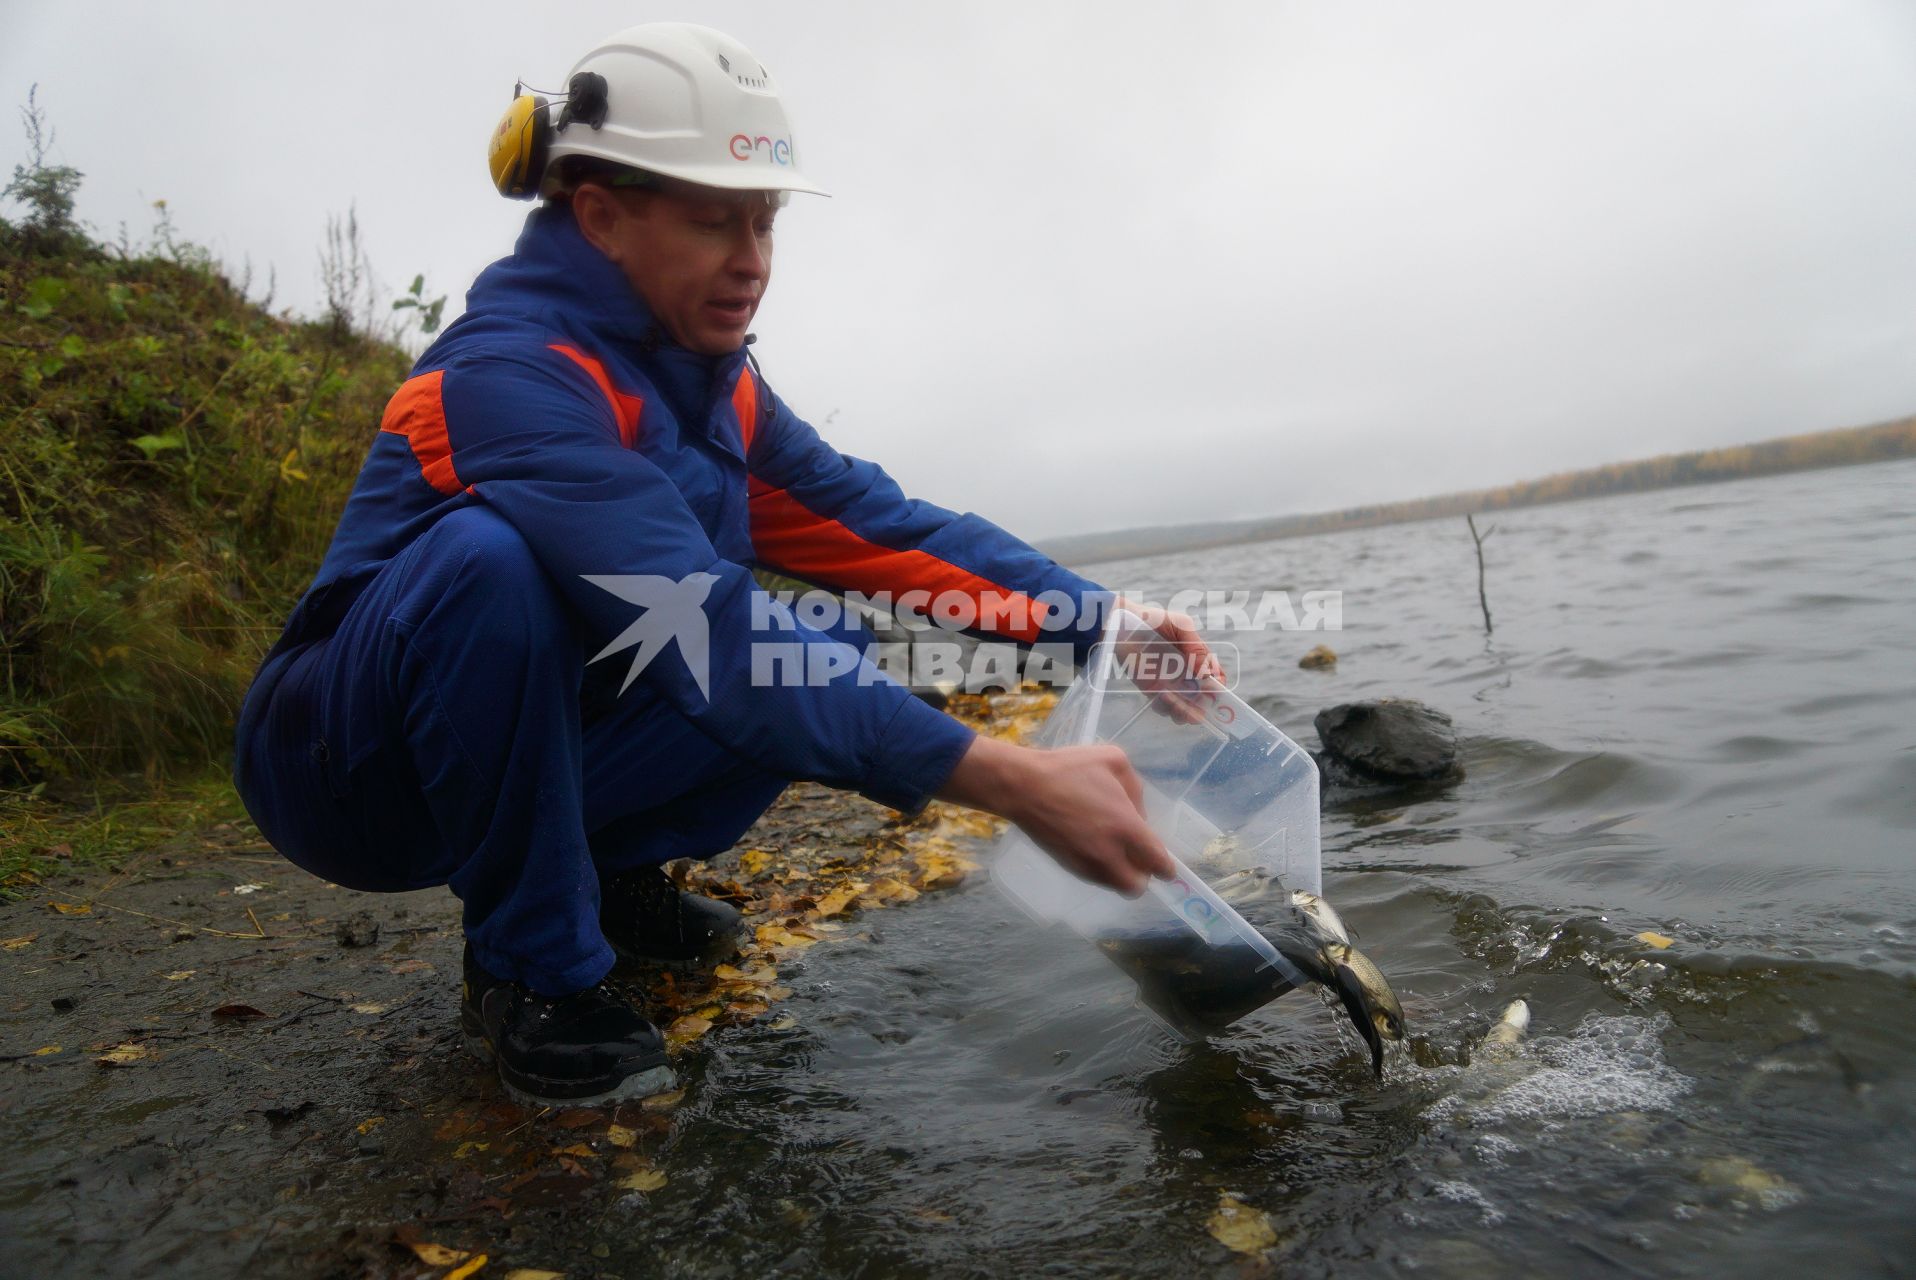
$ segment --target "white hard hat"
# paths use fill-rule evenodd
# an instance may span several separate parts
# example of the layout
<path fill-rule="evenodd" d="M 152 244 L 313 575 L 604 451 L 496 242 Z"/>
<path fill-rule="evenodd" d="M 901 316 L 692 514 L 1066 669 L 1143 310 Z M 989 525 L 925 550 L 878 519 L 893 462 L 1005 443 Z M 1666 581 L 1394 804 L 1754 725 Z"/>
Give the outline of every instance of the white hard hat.
<path fill-rule="evenodd" d="M 561 124 L 551 136 L 543 185 L 549 191 L 558 162 L 568 156 L 593 157 L 706 186 L 729 189 L 791 191 L 828 194 L 801 176 L 793 133 L 769 70 L 739 42 L 716 30 L 688 23 L 654 23 L 631 27 L 604 40 L 576 64 L 567 80 L 574 85 L 582 74 L 604 77 L 604 118 L 596 128 L 575 117 Z"/>

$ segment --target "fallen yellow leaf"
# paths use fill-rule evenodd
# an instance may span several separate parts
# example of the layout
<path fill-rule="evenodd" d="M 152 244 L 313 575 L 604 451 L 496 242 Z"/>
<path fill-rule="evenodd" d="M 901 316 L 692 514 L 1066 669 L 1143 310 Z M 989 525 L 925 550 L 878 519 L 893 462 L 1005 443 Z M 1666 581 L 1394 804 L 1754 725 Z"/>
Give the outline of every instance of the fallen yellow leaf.
<path fill-rule="evenodd" d="M 0 941 L 0 946 L 7 950 L 17 950 L 31 945 L 37 937 L 37 934 L 29 934 Z"/>
<path fill-rule="evenodd" d="M 87 915 L 91 913 L 92 907 L 90 903 L 73 903 L 54 901 L 48 904 L 58 912 L 65 915 Z"/>
<path fill-rule="evenodd" d="M 592 1157 L 596 1154 L 590 1146 L 580 1143 L 566 1147 L 554 1149 L 551 1154 L 564 1156 L 585 1157 Z"/>
<path fill-rule="evenodd" d="M 819 900 L 816 907 L 816 914 L 821 917 L 830 917 L 844 912 L 869 886 L 865 881 L 851 881 L 831 891 Z"/>
<path fill-rule="evenodd" d="M 607 1139 L 613 1146 L 621 1148 L 630 1148 L 636 1144 L 638 1137 L 637 1131 L 615 1123 L 608 1126 L 606 1135 Z"/>
<path fill-rule="evenodd" d="M 451 1266 L 461 1262 L 471 1256 L 471 1251 L 451 1248 L 440 1244 L 422 1242 L 409 1243 L 407 1247 L 426 1265 L 436 1267 Z"/>
<path fill-rule="evenodd" d="M 489 1150 L 490 1142 L 463 1141 L 453 1153 L 453 1159 L 464 1159 L 475 1152 Z"/>
<path fill-rule="evenodd" d="M 802 949 L 807 948 L 815 944 L 818 939 L 797 933 L 779 924 L 760 925 L 756 932 L 758 942 L 764 945 Z"/>
<path fill-rule="evenodd" d="M 749 969 L 741 969 L 729 964 L 720 964 L 714 968 L 714 976 L 721 981 L 739 982 L 753 984 L 763 984 L 772 981 L 776 976 L 776 969 L 769 965 L 762 965 Z"/>
<path fill-rule="evenodd" d="M 198 971 L 191 969 L 172 971 L 164 975 L 165 980 L 170 981 L 182 981 L 188 979 Z"/>
<path fill-rule="evenodd" d="M 1260 1252 L 1276 1243 L 1278 1237 L 1267 1216 L 1263 1212 L 1244 1203 L 1228 1193 L 1221 1193 L 1218 1207 L 1205 1224 L 1211 1235 L 1228 1248 L 1241 1253 L 1251 1254 Z"/>
<path fill-rule="evenodd" d="M 765 1000 L 776 1002 L 784 1000 L 792 994 L 792 990 L 789 986 L 775 985 L 764 988 L 761 994 Z"/>
<path fill-rule="evenodd" d="M 685 1093 L 685 1089 L 676 1089 L 649 1096 L 641 1101 L 641 1109 L 648 1111 L 662 1111 L 671 1109 L 681 1102 Z"/>
<path fill-rule="evenodd" d="M 710 1020 L 696 1014 L 687 1014 L 677 1019 L 665 1029 L 665 1037 L 669 1046 L 678 1047 L 697 1039 L 711 1029 L 712 1024 Z"/>
<path fill-rule="evenodd" d="M 953 854 L 920 852 L 913 859 L 919 870 L 916 886 L 919 890 L 935 890 L 954 886 L 962 881 L 969 872 L 978 869 L 978 864 L 959 855 Z"/>
<path fill-rule="evenodd" d="M 1674 945 L 1674 939 L 1666 935 L 1654 932 L 1647 931 L 1636 935 L 1636 939 L 1656 949 L 1666 949 Z"/>
<path fill-rule="evenodd" d="M 554 1271 L 525 1268 L 517 1268 L 505 1274 L 505 1280 L 564 1280 L 564 1273 Z"/>
<path fill-rule="evenodd" d="M 948 838 L 954 834 L 974 838 L 986 838 L 995 834 L 994 818 L 982 811 L 952 808 L 942 812 L 934 832 L 935 837 Z"/>
<path fill-rule="evenodd" d="M 375 1002 L 367 1002 L 350 1005 L 351 1011 L 365 1015 L 377 1015 L 385 1012 L 388 1007 L 384 1004 Z"/>
<path fill-rule="evenodd" d="M 122 1066 L 131 1064 L 147 1057 L 149 1052 L 145 1046 L 129 1043 L 113 1047 L 95 1059 L 102 1066 Z"/>
<path fill-rule="evenodd" d="M 658 1190 L 667 1183 L 666 1175 L 655 1169 L 641 1169 L 617 1181 L 615 1186 L 623 1190 L 646 1192 Z"/>
<path fill-rule="evenodd" d="M 886 877 L 875 882 L 871 887 L 870 895 L 882 903 L 907 902 L 914 900 L 919 896 L 919 892 L 903 881 L 894 877 Z"/>
<path fill-rule="evenodd" d="M 742 853 L 740 857 L 740 866 L 748 877 L 756 878 L 773 864 L 773 855 L 768 851 L 760 849 L 752 849 Z"/>
<path fill-rule="evenodd" d="M 484 1254 L 479 1254 L 463 1265 L 447 1273 L 443 1280 L 466 1280 L 488 1263 L 488 1256 Z"/>
<path fill-rule="evenodd" d="M 33 1051 L 33 1056 L 46 1056 L 56 1054 L 62 1052 L 62 1046 L 55 1044 L 51 1044 L 40 1048 Z"/>
<path fill-rule="evenodd" d="M 372 1116 L 361 1122 L 356 1126 L 356 1132 L 363 1136 L 369 1134 L 385 1122 L 385 1116 Z"/>

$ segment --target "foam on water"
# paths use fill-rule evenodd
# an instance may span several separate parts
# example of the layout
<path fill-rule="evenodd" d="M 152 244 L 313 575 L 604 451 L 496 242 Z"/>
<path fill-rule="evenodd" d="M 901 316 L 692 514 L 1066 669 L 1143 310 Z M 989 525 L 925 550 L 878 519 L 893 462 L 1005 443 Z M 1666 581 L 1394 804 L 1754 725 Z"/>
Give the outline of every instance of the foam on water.
<path fill-rule="evenodd" d="M 1483 1192 L 1468 1182 L 1459 1179 L 1439 1182 L 1432 1187 L 1433 1194 L 1442 1199 L 1471 1206 L 1479 1211 L 1483 1225 L 1494 1226 L 1503 1221 L 1505 1215 L 1495 1207 Z"/>
<path fill-rule="evenodd" d="M 1567 1037 L 1541 1037 L 1525 1044 L 1521 1057 L 1479 1071 L 1459 1069 L 1459 1090 L 1431 1107 L 1432 1118 L 1441 1120 L 1465 1111 L 1475 1122 L 1544 1121 L 1625 1111 L 1668 1111 L 1691 1087 L 1691 1080 L 1667 1065 L 1660 1037 L 1672 1025 L 1666 1013 L 1650 1016 L 1589 1014 Z"/>
<path fill-rule="evenodd" d="M 1511 1158 L 1521 1153 L 1523 1149 L 1519 1143 L 1502 1135 L 1493 1133 L 1485 1135 L 1476 1142 L 1475 1151 L 1479 1159 L 1486 1165 L 1494 1168 L 1502 1166 Z"/>

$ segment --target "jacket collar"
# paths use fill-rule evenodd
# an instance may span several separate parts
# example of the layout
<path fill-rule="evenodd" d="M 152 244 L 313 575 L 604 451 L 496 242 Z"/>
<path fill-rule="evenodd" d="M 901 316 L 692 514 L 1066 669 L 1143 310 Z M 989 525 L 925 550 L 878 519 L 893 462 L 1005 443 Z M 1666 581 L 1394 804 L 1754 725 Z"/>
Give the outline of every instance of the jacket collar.
<path fill-rule="evenodd" d="M 467 296 L 467 312 L 520 315 L 568 335 L 601 353 L 615 350 L 638 366 L 662 393 L 681 422 L 703 426 L 716 395 L 729 395 L 746 350 L 710 357 L 690 351 L 671 339 L 620 270 L 584 238 L 567 207 L 547 203 L 530 212 L 512 255 L 493 263 L 478 277 Z"/>

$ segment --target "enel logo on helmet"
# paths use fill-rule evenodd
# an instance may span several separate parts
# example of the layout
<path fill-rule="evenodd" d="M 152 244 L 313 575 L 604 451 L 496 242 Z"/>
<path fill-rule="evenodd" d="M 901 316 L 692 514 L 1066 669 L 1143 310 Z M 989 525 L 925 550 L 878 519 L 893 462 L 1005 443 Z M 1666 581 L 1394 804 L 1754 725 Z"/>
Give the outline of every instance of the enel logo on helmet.
<path fill-rule="evenodd" d="M 764 136 L 753 137 L 740 133 L 732 136 L 729 142 L 730 154 L 738 161 L 749 161 L 762 151 L 768 152 L 773 163 L 783 166 L 791 164 L 791 145 L 789 140 L 784 138 L 774 139 Z"/>

